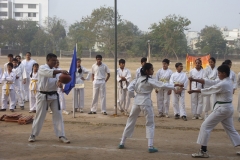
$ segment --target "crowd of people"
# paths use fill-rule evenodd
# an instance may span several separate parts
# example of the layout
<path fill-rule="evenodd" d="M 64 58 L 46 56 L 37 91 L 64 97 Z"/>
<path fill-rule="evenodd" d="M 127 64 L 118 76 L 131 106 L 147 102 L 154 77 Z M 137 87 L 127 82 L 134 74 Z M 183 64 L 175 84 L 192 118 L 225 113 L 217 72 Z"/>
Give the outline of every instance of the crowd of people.
<path fill-rule="evenodd" d="M 188 83 L 192 83 L 188 92 L 191 96 L 191 103 L 192 119 L 204 119 L 199 135 L 198 142 L 201 146 L 200 152 L 192 154 L 193 157 L 200 157 L 204 158 L 208 157 L 207 148 L 207 144 L 210 133 L 217 124 L 221 122 L 232 142 L 234 146 L 240 146 L 240 137 L 233 125 L 233 121 L 232 117 L 233 113 L 232 98 L 235 91 L 240 84 L 240 73 L 236 76 L 231 69 L 232 64 L 231 60 L 225 60 L 221 66 L 217 67 L 215 58 L 211 57 L 207 68 L 203 69 L 201 58 L 195 60 L 195 67 L 190 71 L 189 76 L 183 71 L 183 64 L 179 62 L 175 64 L 176 72 L 169 69 L 170 60 L 163 58 L 162 65 L 163 67 L 157 71 L 156 76 L 153 77 L 154 72 L 153 65 L 147 62 L 147 58 L 141 58 L 141 66 L 136 71 L 135 77 L 133 79 L 130 70 L 125 67 L 126 60 L 122 59 L 119 60 L 119 67 L 117 70 L 118 92 L 118 100 L 117 102 L 119 111 L 128 116 L 128 120 L 119 145 L 119 149 L 123 149 L 126 139 L 132 135 L 137 118 L 142 110 L 146 118 L 146 137 L 148 140 L 148 152 L 153 153 L 159 151 L 153 145 L 154 131 L 155 127 L 154 120 L 154 114 L 151 96 L 152 90 L 155 90 L 157 98 L 158 117 L 164 117 L 169 118 L 169 109 L 171 94 L 175 119 L 181 119 L 187 122 L 187 116 L 185 106 L 185 95 L 188 87 Z M 68 71 L 59 68 L 59 62 L 56 55 L 49 53 L 46 58 L 46 64 L 40 66 L 35 60 L 31 59 L 31 52 L 26 52 L 25 60 L 21 61 L 21 56 L 8 55 L 8 62 L 4 64 L 2 73 L 0 73 L 2 86 L 2 107 L 0 111 L 6 111 L 9 103 L 10 112 L 14 112 L 18 103 L 20 109 L 24 110 L 24 102 L 29 101 L 29 113 L 36 113 L 32 128 L 32 132 L 29 138 L 29 142 L 34 142 L 41 129 L 49 106 L 53 115 L 55 133 L 61 142 L 66 143 L 71 143 L 65 136 L 62 113 L 69 114 L 66 108 L 63 85 L 59 79 L 60 74 L 69 74 Z M 93 85 L 93 96 L 90 110 L 88 114 L 97 114 L 98 99 L 100 96 L 101 113 L 107 116 L 106 99 L 106 84 L 110 77 L 110 71 L 107 65 L 102 62 L 102 55 L 96 55 L 96 62 L 92 66 L 91 72 L 81 65 L 81 59 L 78 57 L 76 66 L 77 70 L 75 84 L 84 84 L 84 81 L 92 79 Z M 74 88 L 75 113 L 76 112 L 84 113 L 84 88 Z M 130 102 L 134 98 L 130 113 L 129 110 Z M 238 104 L 238 111 L 240 114 L 240 101 Z"/>

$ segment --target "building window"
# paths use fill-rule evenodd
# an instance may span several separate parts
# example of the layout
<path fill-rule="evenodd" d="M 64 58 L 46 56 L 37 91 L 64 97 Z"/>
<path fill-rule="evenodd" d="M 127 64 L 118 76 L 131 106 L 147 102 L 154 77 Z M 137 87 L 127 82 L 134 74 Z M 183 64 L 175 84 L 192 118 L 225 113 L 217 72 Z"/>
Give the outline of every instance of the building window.
<path fill-rule="evenodd" d="M 23 17 L 23 13 L 19 12 L 15 12 L 15 17 Z"/>
<path fill-rule="evenodd" d="M 7 8 L 7 3 L 0 3 L 0 8 Z"/>
<path fill-rule="evenodd" d="M 28 13 L 28 17 L 36 17 L 36 13 Z"/>
<path fill-rule="evenodd" d="M 15 8 L 23 8 L 23 4 L 15 4 Z"/>
<path fill-rule="evenodd" d="M 0 12 L 0 16 L 7 16 L 7 12 Z"/>
<path fill-rule="evenodd" d="M 30 8 L 35 9 L 36 8 L 36 4 L 28 4 L 28 8 Z"/>

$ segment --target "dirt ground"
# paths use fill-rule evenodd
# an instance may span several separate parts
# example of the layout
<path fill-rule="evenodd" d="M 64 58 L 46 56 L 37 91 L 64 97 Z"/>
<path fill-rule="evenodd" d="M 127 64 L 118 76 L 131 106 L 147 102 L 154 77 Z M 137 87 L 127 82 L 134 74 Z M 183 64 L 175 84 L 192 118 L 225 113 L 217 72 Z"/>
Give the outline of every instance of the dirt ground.
<path fill-rule="evenodd" d="M 22 159 L 27 160 L 36 159 L 59 159 L 76 159 L 87 160 L 91 159 L 95 160 L 112 159 L 116 160 L 125 159 L 129 160 L 142 159 L 148 160 L 157 159 L 192 159 L 191 154 L 199 149 L 199 145 L 196 144 L 197 137 L 202 120 L 191 120 L 192 116 L 190 110 L 190 96 L 186 93 L 186 108 L 188 116 L 188 121 L 177 120 L 173 119 L 173 111 L 172 104 L 170 104 L 170 118 L 155 118 L 156 127 L 155 134 L 154 145 L 160 152 L 151 154 L 147 152 L 147 144 L 145 128 L 145 119 L 141 113 L 138 119 L 134 134 L 132 138 L 128 139 L 125 145 L 126 149 L 121 150 L 117 149 L 124 127 L 126 123 L 127 117 L 120 115 L 117 117 L 112 116 L 114 113 L 114 64 L 113 60 L 104 59 L 104 63 L 108 65 L 111 71 L 111 76 L 109 82 L 107 82 L 107 106 L 108 116 L 100 115 L 100 107 L 97 115 L 88 115 L 87 112 L 89 111 L 92 97 L 92 84 L 90 81 L 85 83 L 85 113 L 81 113 L 77 112 L 75 119 L 71 115 L 63 115 L 64 119 L 66 136 L 72 142 L 69 144 L 62 144 L 54 134 L 52 125 L 51 114 L 47 115 L 44 125 L 39 136 L 35 138 L 38 140 L 33 143 L 27 141 L 31 131 L 31 124 L 25 125 L 19 125 L 15 123 L 5 122 L 0 121 L 0 160 L 7 159 Z M 234 148 L 231 143 L 222 126 L 219 124 L 212 133 L 209 144 L 209 153 L 212 159 L 239 159 L 240 157 L 235 154 L 240 148 Z M 129 62 L 127 61 L 126 66 L 131 72 L 134 77 L 135 71 L 140 65 L 139 60 L 134 59 Z M 71 58 L 64 58 L 60 60 L 60 67 L 68 70 L 71 62 Z M 82 65 L 90 70 L 91 66 L 95 62 L 94 59 L 82 59 Z M 235 111 L 233 119 L 235 127 L 240 133 L 240 124 L 237 120 L 239 114 Z M 72 111 L 72 93 L 66 97 L 68 111 Z M 29 110 L 28 103 L 25 103 L 25 110 L 16 109 L 16 113 L 21 113 L 25 115 L 29 115 L 28 110 Z M 240 72 L 239 62 L 233 61 L 233 69 L 236 73 Z M 157 114 L 155 93 L 153 91 L 152 96 L 155 114 Z M 161 67 L 161 63 L 157 62 L 153 62 L 155 73 Z M 233 103 L 236 111 L 238 90 L 234 95 L 234 99 Z M 36 57 L 32 57 L 41 64 L 44 64 L 44 58 Z M 0 57 L 1 68 L 6 61 L 5 57 Z M 174 71 L 174 66 L 175 62 L 171 62 L 170 68 Z M 5 112 L 0 114 L 10 114 L 9 109 Z"/>

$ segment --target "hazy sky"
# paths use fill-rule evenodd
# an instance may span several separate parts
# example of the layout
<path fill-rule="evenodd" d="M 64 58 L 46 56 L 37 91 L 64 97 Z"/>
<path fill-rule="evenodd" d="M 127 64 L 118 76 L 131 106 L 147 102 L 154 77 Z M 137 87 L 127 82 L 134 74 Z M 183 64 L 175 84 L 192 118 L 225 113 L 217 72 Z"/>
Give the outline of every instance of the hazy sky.
<path fill-rule="evenodd" d="M 160 21 L 168 15 L 173 14 L 180 15 L 185 17 L 191 20 L 190 29 L 192 31 L 199 31 L 207 25 L 211 25 L 215 24 L 220 27 L 228 27 L 228 29 L 240 28 L 240 0 L 177 0 L 118 0 L 118 11 L 122 18 L 130 21 L 139 27 L 139 29 L 143 31 L 147 31 L 151 24 Z M 80 20 L 84 16 L 90 15 L 93 9 L 98 8 L 105 5 L 107 6 L 114 7 L 114 0 L 49 0 L 49 16 L 56 16 L 67 21 L 68 25 Z"/>

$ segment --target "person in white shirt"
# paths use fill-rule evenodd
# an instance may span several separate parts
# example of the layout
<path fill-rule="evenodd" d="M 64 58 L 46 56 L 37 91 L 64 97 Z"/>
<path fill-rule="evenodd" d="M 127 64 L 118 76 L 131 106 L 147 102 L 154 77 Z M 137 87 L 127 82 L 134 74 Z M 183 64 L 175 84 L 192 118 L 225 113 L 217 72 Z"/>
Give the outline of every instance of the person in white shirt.
<path fill-rule="evenodd" d="M 169 112 L 170 97 L 172 90 L 164 89 L 155 89 L 156 94 L 157 98 L 157 104 L 159 115 L 158 113 L 157 117 L 165 117 L 169 118 L 168 112 Z M 158 70 L 156 74 L 156 80 L 165 83 L 169 83 L 170 78 L 172 74 L 172 70 L 171 70 L 168 68 L 170 61 L 171 60 L 165 59 L 162 62 L 163 68 Z"/>
<path fill-rule="evenodd" d="M 214 57 L 212 57 L 207 61 L 209 62 L 209 66 L 206 68 L 204 70 L 203 78 L 206 79 L 210 80 L 214 80 L 218 79 L 218 74 L 216 65 L 216 61 Z M 205 115 L 204 114 L 204 119 L 206 119 L 207 118 L 209 114 L 210 113 L 207 113 L 211 111 L 213 106 L 215 102 L 215 94 L 210 94 L 212 95 L 204 96 L 203 99 L 203 111 Z"/>
<path fill-rule="evenodd" d="M 132 136 L 135 127 L 136 121 L 141 111 L 145 111 L 143 112 L 146 118 L 146 137 L 148 140 L 148 152 L 151 153 L 158 152 L 158 149 L 157 149 L 153 147 L 154 129 L 155 131 L 154 115 L 151 97 L 151 93 L 154 88 L 157 88 L 174 89 L 174 86 L 184 86 L 180 84 L 176 84 L 164 83 L 155 79 L 151 78 L 154 72 L 152 63 L 147 63 L 142 67 L 141 71 L 141 75 L 138 79 L 134 79 L 130 84 L 128 87 L 129 94 L 132 95 L 129 97 L 134 97 L 134 90 L 137 94 L 134 98 L 134 102 L 123 133 L 122 136 L 121 141 L 119 145 L 119 149 L 124 149 L 125 147 L 125 143 L 126 139 Z"/>
<path fill-rule="evenodd" d="M 117 72 L 118 90 L 118 99 L 117 101 L 118 107 L 120 111 L 121 112 L 128 116 L 129 115 L 128 110 L 130 103 L 130 98 L 128 94 L 127 88 L 130 82 L 131 78 L 131 73 L 129 69 L 125 68 L 125 61 L 124 59 L 120 59 L 119 62 L 119 69 L 118 67 Z"/>
<path fill-rule="evenodd" d="M 52 117 L 54 128 L 55 133 L 58 138 L 59 136 L 59 141 L 65 143 L 70 143 L 70 142 L 65 136 L 64 126 L 61 109 L 60 107 L 59 96 L 57 92 L 57 88 L 62 86 L 62 85 L 61 81 L 59 81 L 57 76 L 56 75 L 60 73 L 65 74 L 69 74 L 67 71 L 63 70 L 57 70 L 53 68 L 56 64 L 57 60 L 57 56 L 53 53 L 49 53 L 46 57 L 46 64 L 39 67 L 38 74 L 38 91 L 36 96 L 37 98 L 36 100 L 37 104 L 36 109 L 36 113 L 32 126 L 32 132 L 28 140 L 30 142 L 35 142 L 35 136 L 38 136 L 42 127 L 44 121 L 48 110 L 48 107 L 50 107 L 52 112 L 53 112 Z"/>
<path fill-rule="evenodd" d="M 0 68 L 0 85 L 2 82 L 1 78 L 3 73 L 2 68 Z"/>
<path fill-rule="evenodd" d="M 240 123 L 240 93 L 239 91 L 238 98 L 238 104 L 237 111 L 239 112 L 239 116 L 238 120 Z M 240 87 L 240 71 L 237 76 L 237 85 L 239 89 Z"/>
<path fill-rule="evenodd" d="M 13 54 L 8 54 L 7 58 L 8 56 L 8 62 L 4 64 L 4 72 L 7 72 L 8 70 L 7 65 L 9 64 L 7 63 L 12 63 L 13 58 Z"/>
<path fill-rule="evenodd" d="M 185 121 L 187 121 L 187 116 L 185 108 L 185 91 L 187 88 L 188 82 L 188 78 L 186 74 L 181 70 L 183 70 L 183 66 L 182 63 L 179 62 L 175 64 L 175 67 L 177 71 L 171 75 L 170 82 L 172 84 L 181 84 L 184 86 L 182 87 L 176 87 L 176 89 L 173 94 L 173 103 L 174 113 L 175 119 L 179 119 L 180 117 Z"/>
<path fill-rule="evenodd" d="M 23 100 L 24 100 L 24 89 L 23 84 L 24 86 L 23 81 L 23 76 L 21 76 L 20 80 L 19 78 L 20 89 L 20 93 Z M 15 57 L 18 61 L 18 67 L 21 68 L 21 71 L 23 75 L 24 69 L 24 68 L 21 62 L 21 56 L 20 55 L 16 55 Z"/>
<path fill-rule="evenodd" d="M 202 117 L 201 116 L 203 108 L 203 98 L 201 94 L 202 93 L 192 93 L 191 96 L 191 108 L 193 116 L 192 120 L 193 119 L 200 119 L 201 121 Z M 195 62 L 195 68 L 193 68 L 190 72 L 190 77 L 194 78 L 195 79 L 202 79 L 203 77 L 203 72 L 204 72 L 202 67 L 202 63 L 201 59 L 196 59 Z M 203 88 L 203 85 L 199 83 L 190 81 L 191 85 L 191 90 L 198 90 Z"/>
<path fill-rule="evenodd" d="M 89 71 L 84 67 L 81 64 L 81 60 L 79 57 L 77 60 L 77 66 L 76 79 L 75 83 L 78 84 L 84 84 L 85 79 L 86 80 L 89 80 L 91 75 Z M 84 105 L 84 88 L 74 88 L 74 99 L 76 107 L 75 105 L 75 108 L 74 106 L 76 113 L 79 108 L 79 112 L 81 113 L 85 112 L 83 111 Z M 85 76 L 84 78 L 84 74 L 87 74 L 86 78 Z"/>
<path fill-rule="evenodd" d="M 15 91 L 16 97 L 18 104 L 23 111 L 24 107 L 24 103 L 22 98 L 20 85 L 22 78 L 22 70 L 18 65 L 18 60 L 15 58 L 13 58 L 12 63 L 13 63 L 13 67 L 12 72 L 15 73 L 16 77 L 14 84 Z M 15 110 L 16 108 L 16 103 L 15 105 Z"/>
<path fill-rule="evenodd" d="M 106 108 L 106 83 L 108 80 L 110 76 L 110 71 L 108 67 L 103 63 L 102 62 L 102 57 L 101 55 L 97 55 L 96 58 L 96 63 L 92 65 L 92 72 L 93 90 L 93 98 L 91 106 L 91 111 L 87 114 L 96 114 L 98 102 L 98 97 L 100 97 L 101 101 L 101 111 L 103 115 L 107 115 Z M 107 73 L 107 78 L 106 76 Z"/>
<path fill-rule="evenodd" d="M 30 81 L 29 90 L 30 88 L 29 95 L 30 99 L 29 100 L 29 109 L 30 109 L 29 113 L 36 113 L 36 95 L 38 91 L 37 89 L 38 85 L 38 73 L 39 65 L 38 63 L 34 63 L 32 67 L 32 71 L 30 75 Z"/>
<path fill-rule="evenodd" d="M 234 147 L 240 146 L 240 136 L 239 134 L 234 127 L 233 121 L 233 117 L 234 109 L 232 103 L 233 92 L 233 88 L 232 81 L 229 76 L 230 74 L 230 68 L 226 65 L 222 65 L 217 68 L 219 80 L 197 79 L 191 79 L 192 81 L 196 81 L 206 85 L 206 88 L 199 90 L 192 90 L 188 92 L 189 94 L 196 93 L 200 93 L 204 96 L 207 95 L 216 94 L 216 101 L 213 107 L 213 111 L 202 124 L 200 129 L 198 138 L 197 143 L 201 145 L 201 150 L 197 153 L 192 154 L 192 157 L 197 158 L 208 158 L 209 156 L 207 152 L 207 147 L 211 132 L 217 124 L 221 122 L 221 123 L 224 128 Z"/>
<path fill-rule="evenodd" d="M 26 59 L 21 62 L 21 66 L 22 64 L 24 69 L 23 76 L 23 82 L 24 86 L 23 84 L 24 94 L 24 99 L 25 101 L 29 101 L 29 88 L 30 80 L 30 76 L 32 69 L 33 64 L 37 62 L 36 61 L 32 59 L 31 58 L 31 54 L 32 53 L 28 52 L 26 54 Z"/>
<path fill-rule="evenodd" d="M 143 57 L 142 59 L 141 57 L 141 67 L 139 67 L 136 71 L 135 77 L 136 79 L 140 77 L 141 75 L 140 71 L 143 65 L 147 62 L 147 58 Z"/>
<path fill-rule="evenodd" d="M 229 77 L 232 81 L 233 89 L 233 93 L 234 95 L 236 88 L 237 90 L 237 80 L 235 72 L 231 70 L 232 64 L 231 60 L 226 60 L 221 64 L 229 66 L 230 70 L 230 74 Z"/>
<path fill-rule="evenodd" d="M 11 112 L 14 112 L 15 104 L 16 103 L 15 96 L 15 90 L 14 84 L 16 77 L 15 73 L 12 72 L 13 66 L 13 64 L 12 63 L 8 63 L 7 66 L 7 72 L 4 72 L 2 76 L 2 80 L 3 84 L 2 89 L 2 109 L 0 109 L 0 111 L 6 111 L 7 107 L 7 102 L 9 97 L 9 107 Z"/>

